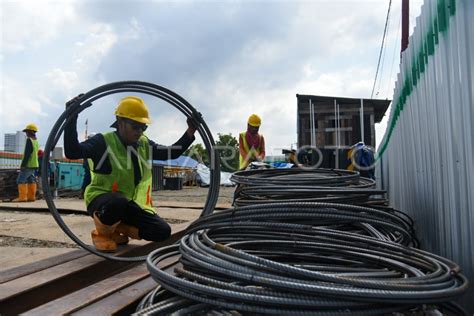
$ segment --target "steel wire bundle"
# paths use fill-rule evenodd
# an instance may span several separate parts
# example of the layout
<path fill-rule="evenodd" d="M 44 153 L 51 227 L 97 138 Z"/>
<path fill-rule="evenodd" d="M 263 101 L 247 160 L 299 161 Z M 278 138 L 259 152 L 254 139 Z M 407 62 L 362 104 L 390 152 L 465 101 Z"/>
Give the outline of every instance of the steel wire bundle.
<path fill-rule="evenodd" d="M 51 212 L 55 220 L 63 231 L 78 245 L 90 252 L 104 258 L 112 260 L 130 262 L 143 261 L 147 258 L 144 256 L 130 257 L 122 257 L 111 255 L 98 251 L 93 247 L 85 243 L 73 233 L 65 223 L 55 205 L 51 189 L 49 185 L 48 171 L 50 154 L 58 142 L 66 126 L 71 119 L 92 105 L 96 101 L 107 96 L 120 93 L 140 93 L 155 97 L 167 103 L 183 114 L 188 118 L 192 118 L 197 127 L 197 131 L 201 137 L 211 160 L 210 173 L 210 186 L 204 207 L 201 216 L 212 213 L 216 204 L 219 193 L 220 173 L 220 163 L 219 157 L 216 152 L 212 149 L 215 145 L 212 135 L 201 115 L 189 102 L 174 92 L 168 89 L 158 85 L 146 82 L 136 81 L 123 81 L 103 85 L 85 93 L 77 97 L 72 103 L 61 115 L 53 126 L 47 140 L 44 151 L 43 161 L 41 166 L 42 182 L 44 197 Z"/>
<path fill-rule="evenodd" d="M 460 272 L 460 267 L 445 258 L 383 238 L 389 230 L 395 235 L 403 235 L 399 242 L 408 239 L 410 235 L 403 221 L 391 216 L 384 217 L 381 211 L 364 207 L 317 203 L 280 203 L 230 209 L 199 219 L 191 225 L 187 234 L 178 244 L 158 249 L 147 257 L 147 266 L 152 276 L 161 286 L 143 300 L 137 310 L 140 315 L 174 314 L 221 315 L 257 314 L 290 315 L 375 315 L 406 311 L 433 306 L 450 310 L 458 310 L 455 304 L 447 303 L 461 294 L 467 289 L 467 280 Z M 380 230 L 380 234 L 367 235 L 367 231 L 358 232 L 341 230 L 345 225 L 318 225 L 318 219 L 326 220 L 326 216 L 305 217 L 308 211 L 318 214 L 338 213 L 332 219 L 352 220 L 355 226 L 373 225 L 374 232 Z M 174 274 L 160 269 L 160 261 L 180 255 L 180 264 L 174 270 Z M 382 233 L 380 227 L 386 228 L 386 232 Z"/>
<path fill-rule="evenodd" d="M 342 204 L 310 202 L 280 202 L 282 203 L 260 204 L 249 206 L 236 207 L 221 211 L 216 211 L 208 216 L 202 217 L 193 222 L 188 228 L 188 232 L 203 229 L 229 227 L 233 229 L 239 228 L 252 229 L 256 232 L 263 227 L 269 227 L 278 226 L 280 230 L 294 231 L 295 229 L 310 230 L 314 227 L 335 229 L 340 231 L 351 232 L 416 247 L 418 243 L 414 233 L 413 222 L 406 214 L 388 209 L 384 210 L 361 206 Z"/>
<path fill-rule="evenodd" d="M 238 316 L 246 314 L 235 310 L 231 310 L 210 304 L 200 303 L 181 297 L 177 296 L 173 293 L 159 286 L 155 290 L 149 293 L 139 304 L 136 311 L 133 315 L 197 315 L 216 316 Z M 363 312 L 357 313 L 347 310 L 336 315 L 369 315 L 389 313 L 389 315 L 408 316 L 433 315 L 440 315 L 439 312 L 444 311 L 443 315 L 451 315 L 455 316 L 464 315 L 468 316 L 467 312 L 455 302 L 438 303 L 437 306 L 423 306 L 423 314 L 420 314 L 420 309 L 415 308 L 402 313 L 392 313 L 393 309 L 378 310 L 373 312 Z M 298 313 L 297 311 L 292 311 L 289 315 L 299 315 L 304 314 L 308 315 L 308 313 Z M 334 313 L 320 311 L 319 315 L 330 315 Z M 280 315 L 280 309 L 275 314 Z M 257 313 L 250 313 L 253 315 L 257 315 Z M 317 315 L 314 313 L 309 313 L 311 315 Z"/>
<path fill-rule="evenodd" d="M 230 179 L 238 184 L 234 197 L 234 206 L 240 206 L 267 203 L 272 203 L 281 201 L 290 202 L 332 202 L 358 204 L 363 204 L 367 202 L 371 196 L 385 193 L 385 191 L 375 189 L 375 181 L 371 179 L 360 177 L 359 173 L 353 171 L 333 169 L 261 169 L 235 172 Z M 383 199 L 376 202 L 385 202 Z"/>

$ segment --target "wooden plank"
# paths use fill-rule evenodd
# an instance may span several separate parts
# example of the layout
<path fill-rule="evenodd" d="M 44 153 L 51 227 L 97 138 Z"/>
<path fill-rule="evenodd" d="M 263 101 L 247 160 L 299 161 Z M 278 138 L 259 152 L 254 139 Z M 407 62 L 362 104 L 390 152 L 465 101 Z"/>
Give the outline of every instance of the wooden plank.
<path fill-rule="evenodd" d="M 75 273 L 82 270 L 87 267 L 97 264 L 105 260 L 99 257 L 91 255 L 87 255 L 87 256 L 62 264 L 28 275 L 4 283 L 0 285 L 0 303 L 25 291 L 30 290 L 58 279 Z"/>
<path fill-rule="evenodd" d="M 81 250 L 75 250 L 68 253 L 59 255 L 41 260 L 37 262 L 30 263 L 22 266 L 16 267 L 6 270 L 0 272 L 0 284 L 10 281 L 14 279 L 46 269 L 66 262 L 80 258 L 89 254 L 86 250 L 79 249 Z"/>
<path fill-rule="evenodd" d="M 145 265 L 142 264 L 138 266 L 91 285 L 68 295 L 49 302 L 48 303 L 31 310 L 22 314 L 27 315 L 64 315 L 69 314 L 93 302 L 98 301 L 114 292 L 118 291 L 127 286 L 140 280 L 141 280 L 149 275 Z"/>
<path fill-rule="evenodd" d="M 114 281 L 110 280 L 106 280 L 89 287 L 76 292 L 68 296 L 49 303 L 46 309 L 46 305 L 33 310 L 31 315 L 35 314 L 48 315 L 70 314 L 77 315 L 108 315 L 127 312 L 134 309 L 142 297 L 152 290 L 158 285 L 149 275 L 148 271 L 146 271 L 147 278 L 138 278 L 133 282 L 126 284 L 129 270 L 122 273 L 116 276 Z M 179 259 L 179 255 L 174 257 L 168 258 L 160 263 L 160 267 L 164 269 L 172 269 Z M 146 269 L 146 267 L 143 263 L 142 267 Z M 101 299 L 90 299 L 97 297 Z"/>
<path fill-rule="evenodd" d="M 121 314 L 128 315 L 132 314 L 140 300 L 148 293 L 157 287 L 157 283 L 150 277 L 148 277 L 107 297 L 99 301 L 85 307 L 71 314 L 77 316 L 104 315 L 112 315 Z"/>
<path fill-rule="evenodd" d="M 66 277 L 72 276 L 76 273 L 92 268 L 96 269 L 100 268 L 96 265 L 102 265 L 107 268 L 105 273 L 110 266 L 112 272 L 116 268 L 136 263 L 109 261 L 98 256 L 89 254 L 87 255 L 37 272 L 0 284 L 0 302 L 26 291 L 32 290 L 41 286 Z M 159 243 L 146 242 L 141 245 L 128 245 L 116 253 L 116 255 L 127 255 L 131 256 L 140 255 L 144 255 L 148 253 L 157 246 L 154 246 Z"/>
<path fill-rule="evenodd" d="M 47 269 L 0 284 L 0 315 L 16 315 L 73 292 L 116 274 L 138 264 L 138 263 L 121 262 L 108 260 L 102 258 L 91 254 Z M 130 256 L 141 256 L 146 255 L 155 249 L 173 243 L 181 238 L 188 224 L 185 223 L 173 226 L 173 235 L 167 240 L 159 243 L 151 242 L 145 242 L 142 246 L 130 245 L 124 248 L 120 253 Z"/>

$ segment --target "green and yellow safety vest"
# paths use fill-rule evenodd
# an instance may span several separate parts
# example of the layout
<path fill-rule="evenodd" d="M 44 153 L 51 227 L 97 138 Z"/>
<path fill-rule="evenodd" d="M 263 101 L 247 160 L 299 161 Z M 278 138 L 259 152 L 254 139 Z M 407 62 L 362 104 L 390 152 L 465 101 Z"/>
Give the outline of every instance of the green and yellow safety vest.
<path fill-rule="evenodd" d="M 141 179 L 139 183 L 135 187 L 133 162 L 131 160 L 132 151 L 128 152 L 127 147 L 123 145 L 115 131 L 103 134 L 107 147 L 107 153 L 112 169 L 111 174 L 102 174 L 96 173 L 91 168 L 91 182 L 87 187 L 85 191 L 85 201 L 87 206 L 95 198 L 103 194 L 111 192 L 116 192 L 121 194 L 128 199 L 137 203 L 141 208 L 150 213 L 157 214 L 153 208 L 151 196 L 152 184 L 151 162 L 149 162 L 150 154 L 150 149 L 148 139 L 143 136 L 139 139 L 137 151 L 138 163 L 140 169 Z"/>
<path fill-rule="evenodd" d="M 262 146 L 263 144 L 262 139 L 262 135 L 259 135 L 259 148 L 256 148 L 250 149 L 246 139 L 246 133 L 248 132 L 242 132 L 241 131 L 240 136 L 242 139 L 244 150 L 246 153 L 246 158 L 239 154 L 239 166 L 240 170 L 242 170 L 246 168 L 249 164 L 251 162 L 256 160 L 256 156 L 261 154 L 262 152 Z"/>
<path fill-rule="evenodd" d="M 32 152 L 27 162 L 26 167 L 29 168 L 37 168 L 39 167 L 38 154 L 39 144 L 37 139 L 28 138 L 31 140 L 33 149 L 32 148 Z"/>

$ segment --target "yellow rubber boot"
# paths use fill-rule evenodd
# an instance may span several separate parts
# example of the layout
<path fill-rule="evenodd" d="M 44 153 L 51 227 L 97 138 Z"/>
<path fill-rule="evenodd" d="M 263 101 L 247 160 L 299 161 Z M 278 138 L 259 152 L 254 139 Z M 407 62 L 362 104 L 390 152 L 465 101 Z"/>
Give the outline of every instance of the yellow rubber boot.
<path fill-rule="evenodd" d="M 114 234 L 114 239 L 118 245 L 128 244 L 128 239 L 129 237 L 133 239 L 141 240 L 140 236 L 139 238 L 138 228 L 137 228 L 133 226 L 122 223 L 120 223 L 117 227 Z"/>
<path fill-rule="evenodd" d="M 27 188 L 27 200 L 30 201 L 34 201 L 36 200 L 36 196 L 37 184 L 35 183 L 28 183 Z"/>
<path fill-rule="evenodd" d="M 117 245 L 124 245 L 128 244 L 129 240 L 129 237 L 120 233 L 119 234 L 116 230 L 113 235 L 112 237 L 114 241 L 115 241 Z"/>
<path fill-rule="evenodd" d="M 14 202 L 25 202 L 29 199 L 27 199 L 28 188 L 28 184 L 24 183 L 26 184 L 18 184 L 18 187 L 19 197 L 11 201 Z"/>
<path fill-rule="evenodd" d="M 94 219 L 94 223 L 96 227 L 91 233 L 92 240 L 94 245 L 97 250 L 105 252 L 115 252 L 117 249 L 117 243 L 114 241 L 113 236 L 116 229 L 120 222 L 118 222 L 112 225 L 106 225 L 101 222 L 95 213 L 93 217 Z"/>

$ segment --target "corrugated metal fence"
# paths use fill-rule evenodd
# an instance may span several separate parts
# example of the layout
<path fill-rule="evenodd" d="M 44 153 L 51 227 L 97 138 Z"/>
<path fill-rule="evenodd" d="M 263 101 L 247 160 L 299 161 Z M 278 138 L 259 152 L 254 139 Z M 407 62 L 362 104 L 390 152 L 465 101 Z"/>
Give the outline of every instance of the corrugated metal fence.
<path fill-rule="evenodd" d="M 402 55 L 402 61 L 395 89 L 388 127 L 378 153 L 377 177 L 380 186 L 387 190 L 392 206 L 410 214 L 416 221 L 417 233 L 421 240 L 422 248 L 449 258 L 459 264 L 471 282 L 470 292 L 463 297 L 462 304 L 474 314 L 474 236 L 474 50 L 474 0 L 425 0 L 408 48 Z"/>

